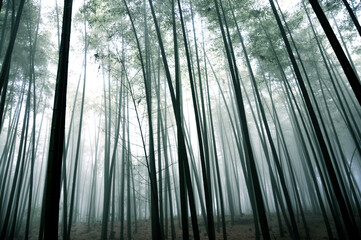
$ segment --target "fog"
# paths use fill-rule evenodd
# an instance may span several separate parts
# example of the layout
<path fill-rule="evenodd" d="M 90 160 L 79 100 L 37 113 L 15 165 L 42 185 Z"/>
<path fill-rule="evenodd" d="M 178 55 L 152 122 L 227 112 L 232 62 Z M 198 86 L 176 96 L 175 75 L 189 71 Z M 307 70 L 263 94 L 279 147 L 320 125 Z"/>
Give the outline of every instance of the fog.
<path fill-rule="evenodd" d="M 212 0 L 142 0 L 90 0 L 78 1 L 4 0 L 0 4 L 0 239 L 298 239 L 361 239 L 361 83 L 360 79 L 361 51 L 360 3 L 356 1 Z"/>

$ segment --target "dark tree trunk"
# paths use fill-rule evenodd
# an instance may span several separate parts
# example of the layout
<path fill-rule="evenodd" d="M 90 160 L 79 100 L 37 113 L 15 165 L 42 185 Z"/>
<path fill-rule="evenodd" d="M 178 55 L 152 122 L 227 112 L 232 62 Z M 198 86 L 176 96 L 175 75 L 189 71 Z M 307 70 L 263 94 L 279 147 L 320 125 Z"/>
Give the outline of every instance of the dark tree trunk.
<path fill-rule="evenodd" d="M 326 143 L 322 134 L 321 129 L 319 124 L 314 110 L 312 106 L 310 98 L 308 94 L 304 83 L 303 78 L 297 64 L 290 45 L 278 14 L 274 4 L 273 0 L 269 0 L 274 15 L 276 19 L 278 25 L 294 70 L 299 84 L 302 92 L 303 97 L 305 101 L 307 109 L 311 119 L 313 128 L 316 134 L 317 140 L 320 146 L 324 163 L 326 167 L 326 171 L 331 183 L 330 188 L 335 195 L 337 202 L 337 206 L 338 206 L 342 216 L 348 236 L 351 240 L 358 237 L 357 231 L 352 223 L 350 212 L 347 208 L 345 199 L 341 191 L 334 167 L 333 167 L 330 155 L 327 148 Z M 317 1 L 310 0 L 310 3 L 316 5 L 320 8 L 320 7 Z M 361 104 L 361 88 L 359 92 L 354 93 L 360 97 L 359 100 Z M 321 9 L 318 9 L 323 16 L 325 19 L 325 17 Z M 355 79 L 354 80 L 358 81 L 355 75 Z M 361 87 L 357 81 L 358 86 Z M 352 70 L 351 66 L 348 67 Z M 353 75 L 355 73 L 352 71 Z M 345 55 L 346 60 L 348 61 Z"/>
<path fill-rule="evenodd" d="M 344 72 L 355 95 L 360 105 L 361 105 L 361 85 L 357 78 L 357 77 L 353 69 L 336 36 L 332 29 L 332 28 L 318 1 L 316 0 L 309 0 L 310 3 L 329 41 L 342 67 Z"/>
<path fill-rule="evenodd" d="M 201 125 L 200 127 L 201 122 L 198 109 L 198 105 L 196 99 L 195 92 L 195 88 L 194 84 L 191 64 L 190 59 L 190 55 L 187 42 L 185 27 L 180 0 L 178 0 L 178 5 L 181 22 L 184 43 L 186 54 L 189 77 L 191 87 L 193 104 L 194 112 L 196 120 L 196 124 L 200 154 L 200 159 L 203 178 L 203 185 L 205 194 L 206 208 L 207 212 L 208 234 L 209 239 L 215 239 L 215 235 L 213 215 L 212 195 L 211 191 L 211 187 L 209 179 L 210 179 L 209 172 L 207 172 L 206 165 L 206 160 L 205 153 L 204 144 L 208 144 L 208 142 L 203 143 L 202 135 L 201 130 Z"/>
<path fill-rule="evenodd" d="M 9 77 L 11 62 L 12 53 L 14 48 L 16 38 L 24 5 L 25 1 L 26 0 L 21 0 L 17 13 L 15 21 L 13 25 L 12 26 L 11 34 L 8 47 L 7 50 L 2 66 L 0 74 L 0 91 L 1 95 L 0 110 L 0 126 L 2 126 L 3 117 L 3 113 L 7 88 Z M 14 13 L 13 11 L 13 15 L 14 17 Z"/>
<path fill-rule="evenodd" d="M 44 217 L 47 221 L 44 221 L 44 239 L 58 239 L 58 226 L 59 210 L 60 188 L 60 184 L 62 160 L 62 156 L 64 141 L 65 118 L 66 108 L 66 97 L 68 74 L 68 65 L 70 40 L 72 9 L 72 0 L 64 0 L 64 9 L 61 40 L 56 85 L 52 122 L 49 150 L 48 162 L 45 187 L 45 200 L 44 198 L 45 210 Z"/>
<path fill-rule="evenodd" d="M 359 23 L 357 18 L 350 6 L 348 2 L 346 1 L 348 0 L 342 0 L 342 1 L 344 4 L 354 24 L 361 38 L 361 28 L 360 23 Z M 1 7 L 0 9 L 1 11 Z"/>

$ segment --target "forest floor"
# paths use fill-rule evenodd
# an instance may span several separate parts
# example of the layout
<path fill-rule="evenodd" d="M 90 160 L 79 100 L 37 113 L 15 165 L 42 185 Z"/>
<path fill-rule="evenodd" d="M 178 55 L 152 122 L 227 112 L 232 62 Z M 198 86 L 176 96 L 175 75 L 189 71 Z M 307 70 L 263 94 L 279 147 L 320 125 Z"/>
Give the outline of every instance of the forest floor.
<path fill-rule="evenodd" d="M 255 235 L 253 219 L 252 215 L 236 216 L 232 226 L 230 217 L 226 216 L 226 224 L 227 238 L 228 240 L 239 239 L 255 239 Z M 89 230 L 87 224 L 78 223 L 73 226 L 71 230 L 71 240 L 83 240 L 100 239 L 101 231 L 101 222 L 98 222 L 91 225 Z M 306 220 L 310 233 L 311 239 L 328 239 L 326 229 L 322 217 L 313 215 L 306 215 Z M 133 221 L 132 225 L 132 239 L 137 240 L 144 240 L 151 239 L 151 220 L 141 220 L 137 222 L 138 231 L 134 233 L 135 225 Z M 283 223 L 284 236 L 280 236 L 279 228 L 276 215 L 272 215 L 268 217 L 271 239 L 280 240 L 291 239 L 284 222 Z M 198 222 L 201 233 L 200 234 L 201 239 L 208 239 L 202 218 L 198 218 Z M 114 224 L 115 240 L 120 239 L 120 222 L 115 222 Z M 305 239 L 307 237 L 300 217 L 298 223 L 298 225 L 301 238 Z M 182 239 L 182 230 L 179 228 L 177 219 L 175 221 L 176 235 L 176 239 Z M 216 233 L 216 239 L 223 239 L 222 227 L 217 232 L 217 220 L 215 217 Z M 127 223 L 124 221 L 124 239 L 127 239 Z M 168 227 L 168 234 L 170 240 L 171 238 L 171 232 L 170 221 Z M 34 240 L 38 238 L 34 236 L 29 239 Z M 192 231 L 190 231 L 190 238 L 193 239 L 192 235 Z M 110 232 L 110 222 L 109 225 L 108 235 Z M 190 230 L 191 228 L 191 222 L 189 221 Z M 63 239 L 62 238 L 59 234 L 59 239 Z"/>

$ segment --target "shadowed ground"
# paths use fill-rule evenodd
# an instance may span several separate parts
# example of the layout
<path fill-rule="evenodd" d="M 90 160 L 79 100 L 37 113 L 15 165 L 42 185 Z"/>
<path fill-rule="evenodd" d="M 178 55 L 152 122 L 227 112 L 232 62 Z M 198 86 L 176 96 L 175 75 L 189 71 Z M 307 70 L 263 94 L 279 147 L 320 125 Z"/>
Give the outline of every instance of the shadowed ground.
<path fill-rule="evenodd" d="M 231 225 L 231 221 L 230 217 L 226 217 L 227 234 L 228 240 L 245 239 L 255 239 L 254 225 L 252 216 L 248 215 L 245 215 L 241 217 L 235 217 L 234 225 Z M 77 240 L 100 239 L 101 229 L 101 222 L 97 222 L 88 229 L 87 224 L 77 223 L 72 228 L 71 239 Z M 306 216 L 310 234 L 312 239 L 328 239 L 326 229 L 321 216 L 313 215 L 309 215 Z M 151 224 L 150 220 L 142 220 L 138 222 L 138 231 L 134 233 L 135 226 L 132 222 L 132 239 L 138 240 L 151 239 Z M 269 217 L 270 233 L 272 239 L 291 239 L 285 225 L 283 225 L 284 232 L 284 236 L 280 236 L 278 222 L 275 214 Z M 198 219 L 201 232 L 201 239 L 208 239 L 204 226 L 204 224 L 201 218 Z M 120 239 L 120 222 L 115 222 L 114 226 L 115 234 L 115 240 Z M 300 218 L 298 222 L 299 231 L 300 231 L 301 238 L 305 239 L 306 235 Z M 216 239 L 223 239 L 222 228 L 217 231 L 217 220 L 215 217 Z M 182 232 L 178 225 L 177 218 L 175 221 L 177 239 L 182 239 Z M 125 220 L 124 225 L 124 239 L 127 239 L 127 223 Z M 37 239 L 36 230 L 32 232 L 32 236 L 30 239 L 34 240 Z M 171 239 L 171 234 L 170 221 L 168 227 L 168 239 Z M 189 233 L 192 240 L 192 232 Z M 62 238 L 59 234 L 59 239 L 63 239 Z M 108 231 L 110 234 L 110 226 Z M 17 239 L 24 239 L 20 237 Z M 191 227 L 191 222 L 189 222 L 189 223 Z M 334 233 L 336 235 L 335 230 Z"/>

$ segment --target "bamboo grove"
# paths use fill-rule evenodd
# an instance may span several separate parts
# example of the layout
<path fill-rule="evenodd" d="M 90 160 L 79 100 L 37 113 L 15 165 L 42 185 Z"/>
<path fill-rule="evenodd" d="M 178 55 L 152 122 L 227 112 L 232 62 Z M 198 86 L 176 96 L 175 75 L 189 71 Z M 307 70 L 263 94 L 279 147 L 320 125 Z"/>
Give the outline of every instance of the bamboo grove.
<path fill-rule="evenodd" d="M 361 13 L 360 1 L 274 0 L 102 0 L 63 0 L 0 0 L 0 239 L 245 239 L 361 239 L 361 29 L 358 17 Z"/>

